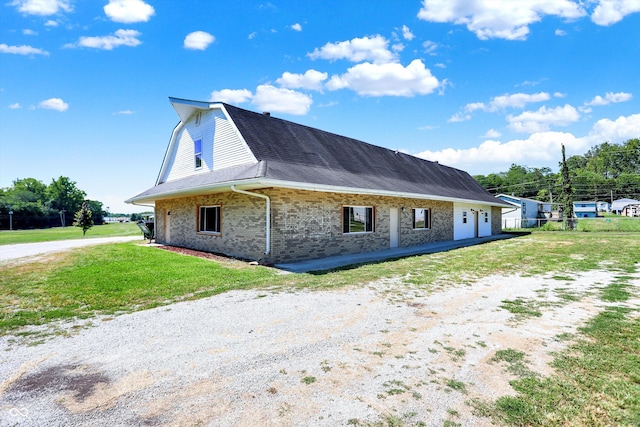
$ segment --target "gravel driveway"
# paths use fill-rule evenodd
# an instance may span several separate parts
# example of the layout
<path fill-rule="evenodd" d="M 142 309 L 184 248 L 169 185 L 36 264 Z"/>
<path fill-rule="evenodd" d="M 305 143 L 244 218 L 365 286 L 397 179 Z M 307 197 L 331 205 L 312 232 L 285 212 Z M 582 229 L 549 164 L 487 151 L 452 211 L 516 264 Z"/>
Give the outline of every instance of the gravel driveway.
<path fill-rule="evenodd" d="M 101 244 L 123 242 L 138 240 L 142 240 L 142 235 L 136 236 L 105 237 L 99 238 L 85 238 L 81 239 L 30 243 L 3 245 L 0 246 L 0 261 L 10 261 L 22 258 L 29 258 L 29 261 L 32 261 L 34 257 L 44 254 L 64 251 L 75 248 Z"/>
<path fill-rule="evenodd" d="M 560 280 L 549 277 L 492 276 L 466 284 L 453 284 L 430 294 L 394 280 L 379 281 L 362 288 L 325 291 L 235 291 L 195 301 L 184 302 L 125 315 L 31 328 L 31 332 L 57 332 L 50 335 L 5 336 L 0 338 L 0 425 L 55 426 L 201 425 L 214 426 L 312 426 L 364 425 L 396 418 L 410 425 L 442 426 L 447 420 L 464 425 L 491 425 L 488 419 L 475 417 L 466 402 L 473 398 L 492 399 L 513 392 L 508 382 L 512 378 L 503 365 L 490 361 L 496 350 L 510 348 L 525 352 L 532 370 L 549 375 L 550 352 L 562 349 L 567 342 L 556 338 L 559 334 L 570 333 L 605 307 L 594 291 L 614 279 L 609 271 L 588 272 L 576 280 Z M 499 307 L 503 300 L 519 298 L 550 302 L 542 308 L 543 316 L 518 322 L 511 313 Z M 579 302 L 558 298 L 559 290 L 579 296 Z M 640 289 L 640 274 L 631 283 Z"/>

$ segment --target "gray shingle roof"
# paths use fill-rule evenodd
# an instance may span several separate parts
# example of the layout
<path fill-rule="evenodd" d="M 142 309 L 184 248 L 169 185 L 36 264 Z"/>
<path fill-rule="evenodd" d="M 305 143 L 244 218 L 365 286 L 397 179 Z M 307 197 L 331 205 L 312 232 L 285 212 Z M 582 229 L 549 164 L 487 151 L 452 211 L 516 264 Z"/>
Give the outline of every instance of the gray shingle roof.
<path fill-rule="evenodd" d="M 289 121 L 224 104 L 226 110 L 258 161 L 258 165 L 236 167 L 193 176 L 160 184 L 135 197 L 131 201 L 144 198 L 183 192 L 196 188 L 202 188 L 232 181 L 237 184 L 241 181 L 259 178 L 280 181 L 388 192 L 487 202 L 497 206 L 506 203 L 492 196 L 466 172 L 399 152 Z"/>

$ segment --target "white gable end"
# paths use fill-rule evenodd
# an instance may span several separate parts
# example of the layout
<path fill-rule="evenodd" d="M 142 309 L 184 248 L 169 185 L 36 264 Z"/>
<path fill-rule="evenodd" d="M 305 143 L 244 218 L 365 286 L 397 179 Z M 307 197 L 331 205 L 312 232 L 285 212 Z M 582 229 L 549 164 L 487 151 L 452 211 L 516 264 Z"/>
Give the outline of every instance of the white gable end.
<path fill-rule="evenodd" d="M 157 183 L 167 182 L 198 174 L 206 173 L 234 166 L 257 163 L 257 161 L 235 126 L 226 114 L 221 104 L 214 105 L 207 109 L 200 109 L 194 108 L 193 112 L 185 122 L 181 122 L 174 130 Z M 176 107 L 176 112 L 183 112 Z"/>

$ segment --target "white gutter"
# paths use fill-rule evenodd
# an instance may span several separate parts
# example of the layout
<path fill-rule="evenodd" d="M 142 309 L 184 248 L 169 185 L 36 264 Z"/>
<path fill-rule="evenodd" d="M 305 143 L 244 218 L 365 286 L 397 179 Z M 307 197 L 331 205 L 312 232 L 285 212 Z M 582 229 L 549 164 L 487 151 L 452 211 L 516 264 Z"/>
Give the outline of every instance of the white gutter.
<path fill-rule="evenodd" d="M 266 240 L 266 249 L 264 253 L 265 255 L 269 255 L 270 251 L 271 226 L 270 217 L 270 200 L 269 196 L 238 189 L 236 188 L 235 183 L 230 187 L 232 191 L 243 194 L 251 196 L 258 197 L 262 198 L 266 200 L 266 228 L 265 232 Z"/>
<path fill-rule="evenodd" d="M 182 189 L 155 194 L 139 199 L 140 202 L 151 202 L 158 200 L 197 195 L 204 194 L 214 191 L 223 191 L 227 189 L 231 186 L 240 185 L 244 187 L 262 188 L 273 187 L 322 192 L 330 192 L 348 194 L 356 194 L 393 197 L 443 201 L 449 202 L 464 203 L 487 204 L 491 206 L 506 208 L 505 204 L 511 206 L 510 204 L 499 199 L 494 202 L 471 199 L 466 199 L 443 196 L 402 192 L 396 192 L 388 190 L 380 190 L 317 184 L 310 184 L 288 181 L 259 178 L 254 179 L 248 179 L 229 181 L 223 183 L 209 184 L 198 187 L 194 187 L 187 189 Z M 128 203 L 134 203 L 135 197 L 126 201 Z"/>

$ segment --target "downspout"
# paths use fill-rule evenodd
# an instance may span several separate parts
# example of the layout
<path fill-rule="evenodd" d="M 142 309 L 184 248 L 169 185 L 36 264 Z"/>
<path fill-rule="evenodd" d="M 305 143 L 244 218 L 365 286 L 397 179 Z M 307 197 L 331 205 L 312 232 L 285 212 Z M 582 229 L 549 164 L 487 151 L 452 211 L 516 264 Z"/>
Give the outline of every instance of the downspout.
<path fill-rule="evenodd" d="M 262 198 L 266 200 L 266 230 L 265 234 L 266 238 L 266 249 L 264 253 L 266 255 L 270 255 L 270 243 L 271 233 L 270 210 L 270 197 L 262 194 L 254 193 L 248 191 L 237 189 L 235 185 L 231 185 L 231 191 L 251 196 L 258 197 Z"/>

